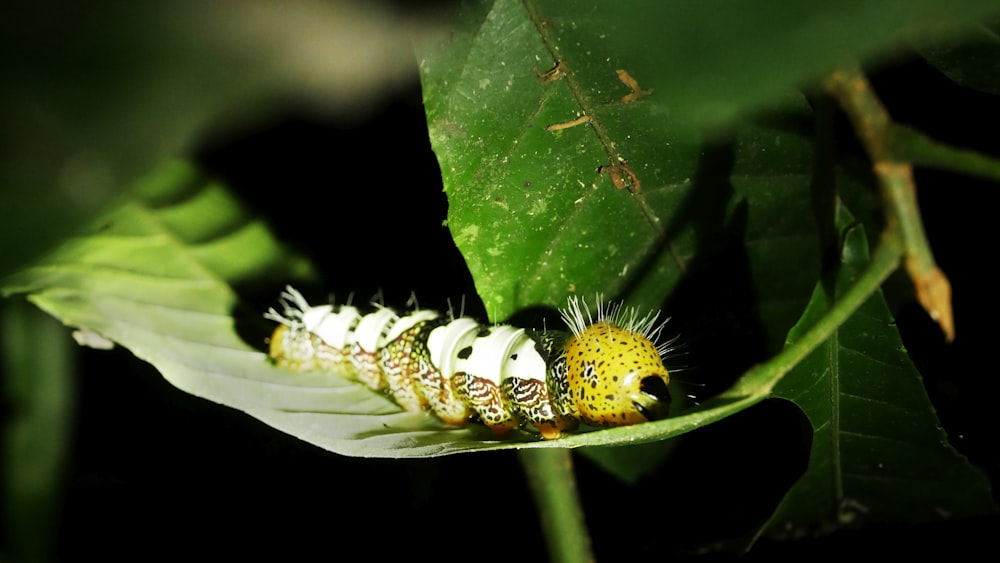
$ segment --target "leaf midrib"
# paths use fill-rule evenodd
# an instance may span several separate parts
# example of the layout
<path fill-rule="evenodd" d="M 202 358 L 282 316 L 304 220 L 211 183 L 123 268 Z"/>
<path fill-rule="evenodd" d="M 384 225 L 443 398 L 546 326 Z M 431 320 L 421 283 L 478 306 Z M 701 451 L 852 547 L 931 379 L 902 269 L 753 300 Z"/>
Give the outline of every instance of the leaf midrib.
<path fill-rule="evenodd" d="M 612 147 L 616 144 L 610 138 L 603 126 L 594 106 L 590 105 L 587 101 L 587 97 L 583 94 L 583 88 L 576 79 L 575 74 L 572 70 L 572 65 L 567 65 L 569 69 L 561 79 L 565 81 L 570 92 L 583 114 L 589 116 L 590 120 L 587 124 L 594 135 L 603 148 L 609 163 L 617 162 L 617 153 Z M 555 42 L 543 23 L 544 19 L 541 15 L 539 7 L 531 0 L 524 0 L 523 5 L 543 44 L 548 51 L 552 59 L 564 62 L 557 54 L 554 48 Z M 666 235 L 658 216 L 653 210 L 642 194 L 629 190 L 634 203 L 647 222 L 651 230 L 656 234 L 658 239 L 663 239 Z M 673 250 L 672 245 L 668 242 L 673 259 L 677 262 L 677 255 Z M 678 261 L 677 266 L 683 270 L 683 264 Z"/>
<path fill-rule="evenodd" d="M 844 497 L 843 469 L 841 459 L 841 428 L 840 411 L 841 407 L 840 386 L 840 346 L 839 339 L 840 329 L 832 333 L 828 342 L 828 351 L 830 370 L 829 382 L 830 386 L 831 408 L 830 420 L 831 430 L 831 464 L 833 473 L 834 499 L 839 503 Z"/>

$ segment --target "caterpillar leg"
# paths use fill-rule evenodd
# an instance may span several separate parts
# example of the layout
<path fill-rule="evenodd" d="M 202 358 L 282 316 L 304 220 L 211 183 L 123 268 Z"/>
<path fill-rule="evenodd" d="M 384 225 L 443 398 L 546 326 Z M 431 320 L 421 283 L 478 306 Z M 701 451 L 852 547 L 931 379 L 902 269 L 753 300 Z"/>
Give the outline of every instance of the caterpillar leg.
<path fill-rule="evenodd" d="M 457 394 L 479 417 L 481 422 L 498 435 L 505 435 L 513 429 L 518 427 L 518 421 L 510 410 L 505 406 L 501 389 L 496 383 L 486 378 L 460 372 L 452 376 L 452 382 Z"/>
<path fill-rule="evenodd" d="M 445 422 L 455 426 L 463 426 L 476 412 L 459 392 L 460 386 L 471 385 L 469 381 L 463 379 L 458 384 L 452 376 L 461 370 L 456 366 L 462 361 L 458 352 L 470 348 L 481 330 L 479 323 L 469 318 L 458 318 L 432 330 L 427 339 L 428 362 L 431 368 L 417 378 L 417 383 L 435 414 Z"/>
<path fill-rule="evenodd" d="M 498 326 L 479 332 L 471 345 L 458 351 L 458 372 L 453 379 L 457 393 L 477 412 L 484 423 L 498 433 L 505 433 L 523 423 L 535 427 L 545 440 L 558 438 L 562 431 L 576 427 L 576 421 L 560 414 L 554 408 L 547 389 L 545 360 L 536 348 L 536 341 L 523 330 L 507 326 Z"/>
<path fill-rule="evenodd" d="M 575 419 L 558 414 L 554 408 L 544 380 L 509 377 L 503 381 L 502 390 L 509 408 L 517 413 L 520 418 L 535 428 L 545 440 L 549 440 L 559 438 L 562 432 L 575 429 L 578 425 Z"/>

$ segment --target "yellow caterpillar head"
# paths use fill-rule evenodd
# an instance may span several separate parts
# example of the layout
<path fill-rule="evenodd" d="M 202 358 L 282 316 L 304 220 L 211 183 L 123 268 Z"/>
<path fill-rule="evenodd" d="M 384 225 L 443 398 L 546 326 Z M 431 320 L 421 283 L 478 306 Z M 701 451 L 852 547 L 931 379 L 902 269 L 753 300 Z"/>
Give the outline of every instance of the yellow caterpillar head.
<path fill-rule="evenodd" d="M 283 324 L 279 324 L 272 333 L 269 339 L 269 357 L 278 363 L 286 357 L 286 346 L 289 345 L 290 335 L 285 334 L 289 332 L 289 327 Z"/>
<path fill-rule="evenodd" d="M 269 345 L 269 356 L 277 365 L 297 371 L 302 371 L 314 369 L 318 366 L 316 362 L 316 354 L 314 338 L 301 326 L 289 325 L 279 325 L 271 335 Z"/>
<path fill-rule="evenodd" d="M 654 342 L 662 329 L 663 324 L 655 325 L 656 315 L 648 315 L 639 319 L 637 311 L 616 306 L 606 311 L 599 303 L 596 323 L 585 304 L 581 312 L 579 301 L 572 299 L 564 316 L 574 334 L 565 344 L 567 398 L 577 417 L 587 424 L 602 426 L 623 426 L 664 418 L 668 414 L 670 405 L 669 374 L 662 361 L 662 355 L 667 352 L 669 342 L 659 347 Z"/>
<path fill-rule="evenodd" d="M 330 310 L 329 306 L 311 308 L 298 291 L 288 287 L 282 295 L 283 314 L 271 308 L 263 317 L 279 323 L 269 339 L 269 356 L 277 365 L 298 371 L 310 370 L 316 368 L 315 351 L 315 339 L 311 333 L 309 323 L 313 318 L 321 317 L 323 312 Z"/>

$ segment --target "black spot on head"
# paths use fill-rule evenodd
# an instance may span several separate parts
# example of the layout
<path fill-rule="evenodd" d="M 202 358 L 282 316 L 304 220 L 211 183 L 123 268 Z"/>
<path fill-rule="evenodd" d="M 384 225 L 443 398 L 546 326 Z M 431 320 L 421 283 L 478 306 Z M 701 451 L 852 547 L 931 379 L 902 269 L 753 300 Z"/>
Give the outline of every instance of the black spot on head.
<path fill-rule="evenodd" d="M 471 355 L 473 350 L 472 346 L 466 346 L 457 353 L 457 357 L 464 360 L 468 359 Z"/>
<path fill-rule="evenodd" d="M 664 401 L 669 402 L 671 399 L 668 387 L 662 377 L 656 376 L 647 376 L 642 379 L 640 385 L 640 391 L 644 394 L 648 395 L 660 401 Z"/>
<path fill-rule="evenodd" d="M 512 354 L 510 357 L 511 360 L 517 360 L 518 356 L 518 354 L 514 353 L 516 354 Z"/>
<path fill-rule="evenodd" d="M 491 329 L 486 327 L 482 327 L 479 331 L 476 336 L 480 338 L 484 338 L 490 335 L 491 333 Z"/>
<path fill-rule="evenodd" d="M 669 414 L 671 399 L 668 387 L 665 381 L 660 376 L 648 376 L 643 378 L 640 384 L 640 391 L 645 395 L 656 400 L 648 405 L 643 405 L 633 400 L 633 405 L 637 410 L 641 414 L 648 420 L 658 420 L 664 418 Z"/>

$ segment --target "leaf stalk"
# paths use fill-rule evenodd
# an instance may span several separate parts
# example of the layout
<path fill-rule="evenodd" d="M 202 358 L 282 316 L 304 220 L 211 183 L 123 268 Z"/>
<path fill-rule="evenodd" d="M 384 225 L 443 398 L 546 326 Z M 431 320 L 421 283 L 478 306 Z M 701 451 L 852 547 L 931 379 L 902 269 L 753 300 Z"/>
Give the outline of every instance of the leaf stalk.
<path fill-rule="evenodd" d="M 520 449 L 519 456 L 535 501 L 548 546 L 550 561 L 565 563 L 594 562 L 590 539 L 586 526 L 574 475 L 571 450 L 562 448 Z"/>

